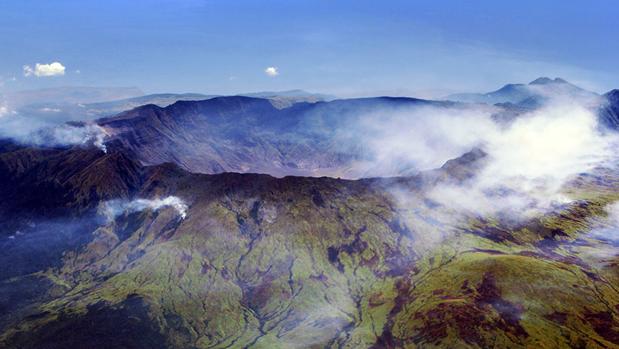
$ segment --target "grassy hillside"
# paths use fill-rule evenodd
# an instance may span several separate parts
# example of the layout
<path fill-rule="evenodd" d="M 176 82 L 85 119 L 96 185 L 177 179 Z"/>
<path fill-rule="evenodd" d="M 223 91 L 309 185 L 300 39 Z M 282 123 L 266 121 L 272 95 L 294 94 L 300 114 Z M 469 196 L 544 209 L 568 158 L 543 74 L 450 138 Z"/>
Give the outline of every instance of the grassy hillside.
<path fill-rule="evenodd" d="M 2 343 L 3 347 L 37 348 L 177 347 L 188 348 L 280 348 L 305 347 L 362 348 L 402 347 L 406 348 L 567 347 L 606 348 L 619 346 L 619 272 L 616 242 L 603 240 L 589 233 L 605 222 L 605 205 L 619 198 L 619 186 L 612 170 L 578 178 L 566 190 L 576 201 L 562 209 L 525 221 L 509 221 L 494 217 L 472 217 L 454 222 L 452 212 L 425 200 L 424 188 L 446 176 L 462 176 L 462 169 L 454 166 L 428 178 L 349 181 L 326 178 L 275 177 L 248 174 L 192 175 L 168 164 L 150 168 L 130 169 L 135 192 L 120 191 L 132 197 L 163 197 L 172 194 L 184 199 L 189 207 L 184 220 L 171 208 L 126 213 L 109 222 L 99 221 L 81 243 L 65 249 L 58 262 L 33 273 L 22 273 L 6 279 L 0 284 Z M 85 182 L 103 188 L 123 188 L 114 177 L 105 176 L 105 180 Z"/>

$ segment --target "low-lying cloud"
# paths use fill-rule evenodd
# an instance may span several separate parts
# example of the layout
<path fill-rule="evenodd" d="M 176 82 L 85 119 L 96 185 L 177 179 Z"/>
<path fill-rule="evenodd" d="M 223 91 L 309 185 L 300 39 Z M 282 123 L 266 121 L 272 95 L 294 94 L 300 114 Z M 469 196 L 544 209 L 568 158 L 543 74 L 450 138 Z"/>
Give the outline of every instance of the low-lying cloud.
<path fill-rule="evenodd" d="M 565 184 L 577 175 L 607 164 L 614 156 L 613 148 L 619 144 L 619 138 L 615 132 L 605 132 L 600 129 L 597 116 L 589 107 L 572 100 L 554 99 L 541 108 L 521 115 L 508 124 L 498 122 L 491 116 L 498 111 L 495 107 L 477 106 L 449 108 L 427 107 L 383 115 L 372 114 L 364 118 L 349 133 L 363 140 L 363 151 L 369 165 L 366 175 L 377 176 L 404 174 L 411 170 L 426 170 L 439 167 L 448 160 L 455 158 L 474 148 L 480 148 L 487 154 L 483 166 L 474 177 L 464 182 L 443 182 L 424 193 L 431 199 L 460 213 L 481 215 L 501 213 L 509 213 L 521 217 L 531 215 L 571 201 L 562 191 Z"/>
<path fill-rule="evenodd" d="M 107 136 L 105 129 L 98 125 L 94 124 L 85 124 L 77 126 L 66 124 L 39 130 L 31 134 L 31 138 L 29 140 L 29 144 L 45 146 L 87 145 L 91 144 L 98 148 L 105 153 L 107 153 L 107 148 L 104 142 Z"/>
<path fill-rule="evenodd" d="M 480 146 L 488 153 L 488 163 L 472 180 L 462 185 L 446 185 L 440 186 L 430 193 L 430 197 L 441 202 L 446 202 L 460 210 L 482 213 L 508 212 L 526 216 L 569 202 L 570 198 L 563 194 L 562 189 L 567 182 L 579 174 L 588 172 L 597 166 L 602 166 L 613 158 L 613 147 L 618 144 L 617 134 L 600 132 L 595 114 L 584 107 L 565 102 L 551 105 L 517 119 L 513 124 L 504 129 L 498 127 L 485 135 Z"/>
<path fill-rule="evenodd" d="M 600 226 L 592 230 L 591 237 L 601 240 L 609 242 L 613 244 L 619 244 L 619 200 L 606 206 L 606 211 L 607 215 L 606 219 L 602 222 L 602 226 Z M 619 251 L 614 251 L 618 254 L 619 254 Z"/>
<path fill-rule="evenodd" d="M 108 135 L 105 129 L 93 122 L 75 123 L 66 123 L 65 116 L 53 109 L 45 110 L 40 111 L 50 115 L 47 118 L 40 115 L 26 115 L 10 109 L 6 104 L 0 104 L 0 138 L 9 138 L 19 143 L 38 146 L 47 146 L 52 147 L 59 146 L 82 145 L 93 145 L 105 152 L 107 152 L 105 141 Z"/>
<path fill-rule="evenodd" d="M 155 211 L 163 208 L 170 207 L 176 210 L 181 219 L 187 218 L 186 217 L 188 206 L 183 200 L 176 196 L 170 196 L 160 199 L 144 199 L 142 198 L 129 201 L 125 200 L 114 200 L 103 202 L 99 207 L 98 212 L 105 217 L 109 221 L 113 221 L 118 216 L 122 214 L 129 213 L 138 212 L 149 209 Z"/>
<path fill-rule="evenodd" d="M 29 65 L 24 65 L 23 68 L 24 76 L 29 77 L 31 76 L 42 77 L 61 76 L 65 74 L 65 70 L 66 70 L 65 66 L 60 63 L 61 62 L 56 62 L 58 61 L 47 64 L 36 63 L 34 68 Z"/>
<path fill-rule="evenodd" d="M 29 118 L 21 118 L 18 113 L 0 118 L 0 137 L 12 139 L 18 143 L 39 146 L 52 147 L 78 145 L 93 145 L 107 154 L 107 149 L 105 142 L 108 135 L 105 129 L 94 123 L 72 124 L 64 124 L 48 126 L 44 123 L 38 122 Z"/>
<path fill-rule="evenodd" d="M 377 177 L 410 174 L 407 170 L 420 171 L 438 168 L 448 160 L 455 158 L 481 144 L 486 136 L 498 127 L 491 118 L 493 108 L 468 108 L 415 107 L 407 110 L 367 114 L 345 129 L 339 131 L 338 139 L 345 144 L 353 144 L 362 155 L 363 160 L 357 171 L 362 177 Z"/>

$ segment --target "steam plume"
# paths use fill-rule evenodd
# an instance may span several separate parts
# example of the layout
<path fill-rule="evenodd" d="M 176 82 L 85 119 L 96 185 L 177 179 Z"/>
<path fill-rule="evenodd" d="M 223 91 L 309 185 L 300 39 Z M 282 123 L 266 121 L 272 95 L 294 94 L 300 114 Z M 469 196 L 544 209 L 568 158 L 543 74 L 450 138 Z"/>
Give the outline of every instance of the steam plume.
<path fill-rule="evenodd" d="M 32 134 L 30 142 L 36 145 L 52 146 L 73 145 L 85 145 L 91 143 L 105 153 L 107 153 L 107 148 L 104 143 L 107 134 L 104 128 L 95 124 L 88 124 L 76 126 L 66 124 L 58 126 L 42 129 Z"/>
<path fill-rule="evenodd" d="M 124 213 L 129 213 L 142 211 L 148 209 L 156 211 L 163 208 L 168 207 L 174 208 L 182 219 L 186 218 L 186 212 L 188 207 L 183 200 L 175 196 L 169 196 L 162 199 L 136 199 L 131 201 L 117 200 L 106 201 L 99 206 L 99 213 L 107 218 L 108 221 L 112 221 L 116 217 Z"/>
<path fill-rule="evenodd" d="M 460 213 L 482 215 L 508 212 L 521 217 L 545 211 L 571 200 L 563 192 L 564 185 L 578 174 L 590 171 L 596 167 L 609 165 L 615 157 L 613 150 L 619 142 L 617 133 L 601 131 L 596 113 L 592 107 L 580 101 L 556 97 L 541 108 L 521 115 L 508 124 L 496 122 L 492 116 L 497 110 L 487 106 L 472 106 L 465 108 L 446 108 L 426 107 L 404 112 L 381 115 L 373 114 L 363 118 L 351 133 L 364 140 L 365 157 L 368 161 L 367 175 L 376 176 L 407 174 L 410 169 L 421 170 L 436 168 L 450 159 L 455 158 L 476 147 L 481 149 L 488 155 L 484 165 L 473 178 L 465 182 L 442 183 L 425 194 L 433 200 Z"/>

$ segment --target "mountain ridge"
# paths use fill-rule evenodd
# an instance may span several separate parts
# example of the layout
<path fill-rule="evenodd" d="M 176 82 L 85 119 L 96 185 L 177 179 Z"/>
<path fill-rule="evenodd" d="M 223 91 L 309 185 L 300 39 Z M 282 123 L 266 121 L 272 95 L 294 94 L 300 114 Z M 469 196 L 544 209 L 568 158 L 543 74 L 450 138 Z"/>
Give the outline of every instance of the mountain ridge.
<path fill-rule="evenodd" d="M 606 203 L 619 196 L 616 191 L 607 192 L 601 183 L 619 183 L 619 177 L 581 177 L 576 187 L 590 194 L 561 211 L 515 225 L 501 220 L 489 224 L 479 217 L 471 217 L 451 232 L 450 211 L 427 199 L 424 193 L 439 181 L 465 180 L 485 156 L 479 149 L 444 164 L 437 172 L 408 178 L 347 180 L 290 176 L 279 179 L 268 175 L 228 173 L 212 175 L 188 173 L 174 164 L 117 166 L 132 156 L 112 147 L 106 154 L 94 147 L 15 149 L 7 145 L 0 158 L 0 174 L 14 179 L 14 193 L 38 194 L 25 186 L 41 183 L 65 183 L 64 192 L 99 193 L 82 202 L 79 196 L 62 196 L 81 222 L 78 230 L 68 230 L 61 243 L 48 240 L 61 234 L 47 222 L 25 227 L 20 234 L 7 230 L 12 224 L 2 224 L 3 231 L 15 237 L 4 240 L 2 261 L 15 266 L 0 281 L 0 344 L 9 347 L 83 347 L 104 348 L 113 345 L 140 347 L 158 347 L 299 346 L 402 347 L 416 345 L 487 347 L 499 338 L 509 347 L 525 347 L 537 342 L 549 346 L 571 346 L 581 343 L 599 347 L 617 344 L 618 322 L 613 305 L 619 305 L 619 295 L 611 287 L 618 279 L 614 262 L 584 253 L 590 249 L 608 248 L 603 241 L 579 240 Z M 106 221 L 87 217 L 104 200 L 156 199 L 175 194 L 188 205 L 185 219 L 171 207 L 126 210 Z M 51 196 L 37 201 L 43 213 L 47 202 L 66 206 Z M 48 246 L 45 252 L 25 249 L 35 242 Z M 21 215 L 0 210 L 0 215 L 11 222 Z M 396 193 L 406 194 L 412 205 L 399 202 Z M 562 292 L 548 292 L 548 279 Z M 133 190 L 126 191 L 120 183 L 135 183 Z M 32 160 L 20 163 L 23 153 L 30 153 Z M 526 289 L 512 286 L 522 281 L 526 274 Z M 103 164 L 112 174 L 93 164 Z M 38 256 L 22 259 L 15 256 Z"/>
<path fill-rule="evenodd" d="M 282 108 L 267 99 L 239 96 L 213 98 L 201 101 L 179 101 L 164 108 L 151 105 L 142 106 L 115 116 L 98 120 L 97 124 L 104 128 L 111 135 L 108 144 L 119 143 L 135 152 L 139 160 L 149 165 L 165 162 L 175 162 L 189 171 L 207 173 L 230 172 L 261 172 L 278 176 L 287 175 L 318 175 L 347 176 L 348 171 L 354 174 L 355 168 L 347 169 L 357 155 L 336 144 L 335 133 L 364 115 L 378 110 L 395 111 L 410 107 L 432 106 L 441 107 L 453 106 L 454 102 L 440 102 L 409 98 L 378 97 L 315 102 L 311 103 L 301 102 Z"/>

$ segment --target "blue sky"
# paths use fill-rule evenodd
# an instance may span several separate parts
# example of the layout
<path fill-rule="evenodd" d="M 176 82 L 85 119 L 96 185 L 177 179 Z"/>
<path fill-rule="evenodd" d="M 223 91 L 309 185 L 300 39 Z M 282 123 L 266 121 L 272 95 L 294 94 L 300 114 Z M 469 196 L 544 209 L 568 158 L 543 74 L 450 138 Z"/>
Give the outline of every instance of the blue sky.
<path fill-rule="evenodd" d="M 619 86 L 618 6 L 611 0 L 587 1 L 394 1 L 338 0 L 278 1 L 161 0 L 115 1 L 20 0 L 0 2 L 0 77 L 3 91 L 69 85 L 112 86 L 136 86 L 147 92 L 178 92 L 233 93 L 266 90 L 302 89 L 345 96 L 378 94 L 432 96 L 455 91 L 491 90 L 509 82 L 526 82 L 538 76 L 560 76 L 588 88 L 602 92 Z M 67 67 L 63 76 L 24 76 L 23 65 L 47 64 L 56 61 Z M 267 67 L 277 67 L 278 75 L 270 76 L 264 72 Z"/>

